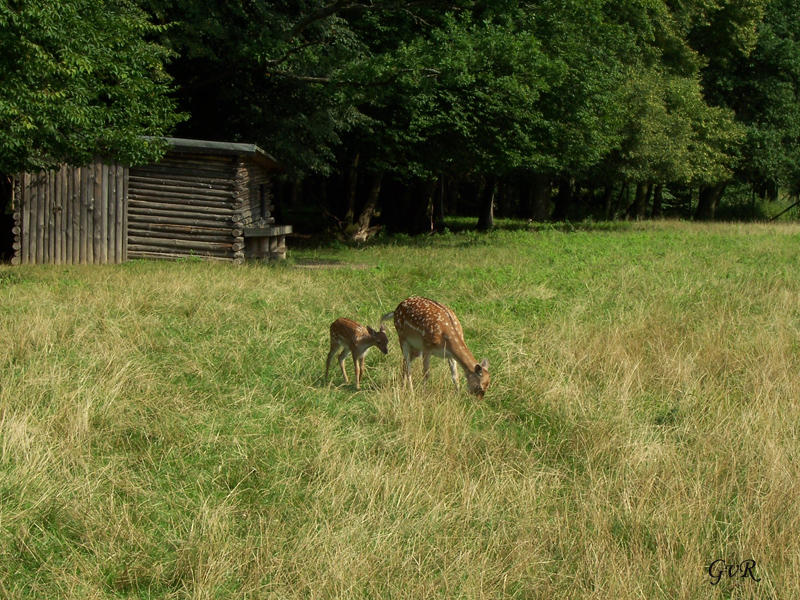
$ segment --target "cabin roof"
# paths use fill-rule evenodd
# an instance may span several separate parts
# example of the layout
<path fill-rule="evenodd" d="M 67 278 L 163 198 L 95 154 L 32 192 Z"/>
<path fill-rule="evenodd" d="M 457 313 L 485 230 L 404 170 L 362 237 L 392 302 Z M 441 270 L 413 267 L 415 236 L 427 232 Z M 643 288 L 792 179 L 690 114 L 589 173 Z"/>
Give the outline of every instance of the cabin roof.
<path fill-rule="evenodd" d="M 274 157 L 255 144 L 245 143 L 226 142 L 168 137 L 161 137 L 169 146 L 170 150 L 176 152 L 224 155 L 247 156 L 262 164 L 266 168 L 279 170 L 283 169 Z"/>

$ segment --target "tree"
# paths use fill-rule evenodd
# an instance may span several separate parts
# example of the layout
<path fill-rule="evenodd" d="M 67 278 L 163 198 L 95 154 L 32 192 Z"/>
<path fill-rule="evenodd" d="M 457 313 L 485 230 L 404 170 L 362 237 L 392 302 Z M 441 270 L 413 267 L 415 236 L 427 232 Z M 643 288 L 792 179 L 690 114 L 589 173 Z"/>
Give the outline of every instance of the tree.
<path fill-rule="evenodd" d="M 758 28 L 758 39 L 751 54 L 736 61 L 729 73 L 732 88 L 728 99 L 739 120 L 745 127 L 746 137 L 737 174 L 741 180 L 750 184 L 756 192 L 763 196 L 769 195 L 782 186 L 795 187 L 800 179 L 800 12 L 796 0 L 774 0 L 767 5 L 764 19 Z"/>
<path fill-rule="evenodd" d="M 482 214 L 481 225 L 490 226 L 494 201 L 520 204 L 529 215 L 546 218 L 554 185 L 558 184 L 553 218 L 577 218 L 590 213 L 611 215 L 613 202 L 635 190 L 632 216 L 645 217 L 650 195 L 658 206 L 685 188 L 701 188 L 702 214 L 711 214 L 727 182 L 738 173 L 752 179 L 790 181 L 800 161 L 794 157 L 798 125 L 795 81 L 794 35 L 798 28 L 790 0 L 505 0 L 490 3 L 483 0 L 309 0 L 302 2 L 243 0 L 176 3 L 172 0 L 138 0 L 161 24 L 173 24 L 159 33 L 162 43 L 180 55 L 168 68 L 178 84 L 180 107 L 193 115 L 179 130 L 183 135 L 259 142 L 276 155 L 295 177 L 314 176 L 313 187 L 347 235 L 361 240 L 374 230 L 369 221 L 382 204 L 411 230 L 428 230 L 442 215 L 444 202 L 463 190 L 461 206 Z M 599 208 L 594 190 L 603 189 Z"/>
<path fill-rule="evenodd" d="M 81 165 L 99 154 L 131 165 L 153 159 L 161 152 L 160 144 L 141 137 L 165 135 L 183 117 L 175 112 L 175 103 L 170 97 L 170 79 L 162 67 L 170 52 L 148 39 L 159 29 L 149 23 L 145 13 L 129 0 L 60 0 L 56 3 L 49 0 L 1 0 L 0 6 L 0 174 L 46 169 L 63 162 Z"/>
<path fill-rule="evenodd" d="M 704 97 L 707 104 L 734 111 L 738 123 L 746 123 L 746 111 L 742 111 L 742 104 L 753 106 L 754 98 L 743 98 L 739 95 L 744 91 L 737 84 L 735 73 L 737 66 L 748 61 L 758 41 L 760 27 L 768 0 L 695 0 L 686 2 L 678 13 L 689 44 L 702 57 L 703 66 L 700 72 Z M 700 186 L 699 201 L 695 214 L 698 219 L 713 219 L 724 190 L 733 177 L 729 176 L 715 181 L 706 181 Z M 741 147 L 741 137 L 727 152 L 739 156 L 740 149 L 747 153 L 747 148 Z"/>

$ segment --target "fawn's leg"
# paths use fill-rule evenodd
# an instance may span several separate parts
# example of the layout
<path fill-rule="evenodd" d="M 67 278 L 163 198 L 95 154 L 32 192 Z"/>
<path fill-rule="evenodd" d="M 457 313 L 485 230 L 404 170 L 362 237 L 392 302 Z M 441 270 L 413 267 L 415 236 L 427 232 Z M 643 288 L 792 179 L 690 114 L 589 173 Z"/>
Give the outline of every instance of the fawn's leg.
<path fill-rule="evenodd" d="M 353 360 L 355 373 L 356 389 L 360 391 L 360 382 L 362 373 L 363 355 L 358 356 L 353 352 Z"/>
<path fill-rule="evenodd" d="M 331 339 L 329 352 L 327 356 L 325 368 L 325 381 L 329 380 L 328 379 L 330 363 L 340 346 L 334 339 Z"/>
<path fill-rule="evenodd" d="M 338 361 L 344 378 L 346 383 L 349 383 L 349 379 L 346 372 L 345 365 L 345 360 L 347 356 L 350 352 L 348 349 L 344 349 L 338 356 Z"/>

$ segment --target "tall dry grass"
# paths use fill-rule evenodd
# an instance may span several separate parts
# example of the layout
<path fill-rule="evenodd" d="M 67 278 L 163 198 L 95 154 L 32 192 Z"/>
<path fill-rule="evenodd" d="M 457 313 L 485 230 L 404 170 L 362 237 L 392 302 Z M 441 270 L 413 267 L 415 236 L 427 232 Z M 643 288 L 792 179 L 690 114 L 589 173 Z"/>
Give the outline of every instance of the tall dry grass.
<path fill-rule="evenodd" d="M 0 596 L 11 598 L 375 598 L 788 598 L 800 596 L 798 457 L 800 313 L 799 227 L 661 224 L 606 231 L 524 231 L 395 241 L 362 249 L 305 250 L 287 267 L 138 262 L 116 267 L 0 267 Z M 342 315 L 370 324 L 412 292 L 433 297 L 455 308 L 475 356 L 490 358 L 493 383 L 483 404 L 453 390 L 445 365 L 435 362 L 431 380 L 410 395 L 400 386 L 397 342 L 386 357 L 370 353 L 364 390 L 322 379 L 328 323 Z M 719 557 L 730 562 L 754 558 L 759 581 L 725 577 L 712 587 L 707 565 Z M 346 268 L 303 269 L 304 258 L 340 261 Z"/>

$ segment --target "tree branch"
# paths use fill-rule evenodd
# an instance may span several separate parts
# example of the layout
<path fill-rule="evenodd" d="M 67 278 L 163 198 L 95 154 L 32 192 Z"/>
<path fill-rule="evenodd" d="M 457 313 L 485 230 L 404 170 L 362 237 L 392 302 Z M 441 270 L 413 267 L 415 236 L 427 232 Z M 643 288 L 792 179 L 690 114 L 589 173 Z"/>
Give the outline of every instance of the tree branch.
<path fill-rule="evenodd" d="M 287 41 L 291 41 L 306 29 L 314 23 L 329 17 L 341 11 L 348 10 L 354 8 L 373 8 L 372 3 L 367 4 L 350 0 L 335 0 L 329 4 L 318 9 L 312 12 L 302 19 L 291 29 Z"/>

